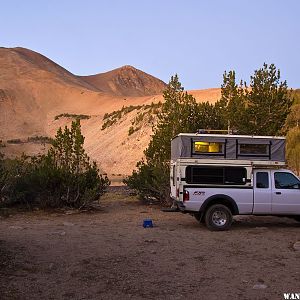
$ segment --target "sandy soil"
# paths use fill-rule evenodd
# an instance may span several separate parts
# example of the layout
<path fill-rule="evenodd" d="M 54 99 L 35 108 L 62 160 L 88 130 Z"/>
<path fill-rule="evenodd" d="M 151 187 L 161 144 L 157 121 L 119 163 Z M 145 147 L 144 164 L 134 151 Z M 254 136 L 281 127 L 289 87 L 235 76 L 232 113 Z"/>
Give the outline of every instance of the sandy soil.
<path fill-rule="evenodd" d="M 123 191 L 117 190 L 106 195 L 101 202 L 101 209 L 94 213 L 54 212 L 43 212 L 19 213 L 0 219 L 0 281 L 1 299 L 231 299 L 283 299 L 283 292 L 300 292 L 300 271 L 299 267 L 300 251 L 293 250 L 293 244 L 300 239 L 299 224 L 291 220 L 272 217 L 238 217 L 229 232 L 210 232 L 190 216 L 177 213 L 164 213 L 154 206 L 145 206 L 138 202 L 134 196 L 130 196 Z M 144 229 L 142 223 L 144 218 L 151 218 L 156 227 Z"/>

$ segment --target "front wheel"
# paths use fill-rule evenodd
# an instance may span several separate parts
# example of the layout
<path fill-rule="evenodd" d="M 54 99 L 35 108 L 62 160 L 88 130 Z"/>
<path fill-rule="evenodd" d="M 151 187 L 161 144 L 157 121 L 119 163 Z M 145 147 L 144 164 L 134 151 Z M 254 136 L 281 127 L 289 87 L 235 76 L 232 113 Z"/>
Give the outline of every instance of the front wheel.
<path fill-rule="evenodd" d="M 227 206 L 220 204 L 216 204 L 214 205 L 210 206 L 205 215 L 205 223 L 208 229 L 214 231 L 222 231 L 227 230 L 230 228 L 232 221 L 232 214 L 230 210 Z"/>

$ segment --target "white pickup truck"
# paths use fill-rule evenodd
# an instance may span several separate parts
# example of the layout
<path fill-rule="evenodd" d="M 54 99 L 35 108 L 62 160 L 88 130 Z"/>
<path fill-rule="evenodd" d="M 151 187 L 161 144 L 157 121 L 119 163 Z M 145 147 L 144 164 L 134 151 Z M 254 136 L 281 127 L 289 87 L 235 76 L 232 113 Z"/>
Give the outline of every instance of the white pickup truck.
<path fill-rule="evenodd" d="M 233 215 L 264 215 L 287 216 L 300 221 L 300 179 L 289 170 L 282 168 L 285 164 L 283 157 L 285 152 L 280 155 L 279 151 L 284 151 L 284 138 L 217 135 L 192 135 L 192 140 L 187 143 L 183 142 L 181 146 L 177 147 L 178 141 L 173 145 L 184 154 L 180 156 L 174 150 L 171 162 L 170 182 L 171 186 L 171 196 L 177 209 L 184 213 L 191 213 L 199 222 L 204 222 L 210 230 L 227 230 L 231 225 Z M 226 148 L 234 140 L 236 152 L 233 158 L 226 156 Z M 184 145 L 190 145 L 191 151 L 184 150 Z M 187 134 L 182 134 L 181 138 L 186 139 Z M 250 145 L 248 151 L 246 145 Z M 274 155 L 277 160 L 272 159 Z M 225 138 L 224 143 L 221 138 Z M 218 154 L 215 158 L 213 154 Z"/>

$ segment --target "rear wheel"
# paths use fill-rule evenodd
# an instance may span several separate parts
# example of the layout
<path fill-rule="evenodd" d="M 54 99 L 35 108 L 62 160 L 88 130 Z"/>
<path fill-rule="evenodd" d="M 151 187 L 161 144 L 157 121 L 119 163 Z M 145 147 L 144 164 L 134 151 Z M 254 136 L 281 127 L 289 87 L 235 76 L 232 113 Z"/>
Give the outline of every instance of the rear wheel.
<path fill-rule="evenodd" d="M 227 206 L 220 204 L 215 204 L 208 208 L 208 209 L 205 215 L 205 223 L 208 229 L 214 231 L 221 231 L 228 230 L 231 225 L 232 221 L 232 214 L 230 210 Z"/>

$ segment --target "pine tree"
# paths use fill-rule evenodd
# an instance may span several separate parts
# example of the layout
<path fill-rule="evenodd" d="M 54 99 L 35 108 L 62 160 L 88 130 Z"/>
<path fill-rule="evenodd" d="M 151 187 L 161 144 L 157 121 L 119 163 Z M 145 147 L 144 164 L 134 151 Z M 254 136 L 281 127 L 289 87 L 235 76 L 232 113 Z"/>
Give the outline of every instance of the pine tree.
<path fill-rule="evenodd" d="M 78 174 L 85 170 L 89 167 L 89 159 L 85 151 L 83 146 L 84 142 L 84 138 L 81 132 L 81 127 L 80 122 L 81 121 L 77 120 L 72 122 L 70 130 L 66 125 L 63 131 L 60 127 L 57 132 L 57 133 L 53 142 L 53 147 L 49 150 L 49 154 L 52 158 L 56 166 L 64 169 L 73 174 Z"/>
<path fill-rule="evenodd" d="M 239 133 L 242 134 L 247 132 L 247 127 L 248 117 L 246 112 L 246 108 L 247 102 L 245 95 L 245 84 L 242 80 L 239 85 L 236 82 L 236 78 L 235 71 L 229 71 L 227 74 L 226 70 L 223 75 L 223 82 L 221 86 L 221 98 L 216 104 L 216 108 L 219 112 L 222 117 L 223 121 L 222 126 L 223 129 L 228 128 L 235 130 L 238 130 Z"/>
<path fill-rule="evenodd" d="M 291 93 L 288 89 L 286 81 L 280 81 L 280 70 L 277 70 L 274 64 L 268 65 L 265 63 L 261 69 L 255 71 L 253 76 L 251 77 L 249 90 L 246 90 L 247 106 L 247 112 L 249 119 L 249 133 L 260 135 L 275 135 L 282 134 L 282 129 L 291 107 L 293 100 L 291 96 Z"/>
<path fill-rule="evenodd" d="M 163 203 L 168 202 L 170 193 L 169 186 L 169 165 L 171 153 L 171 139 L 180 133 L 189 132 L 195 132 L 201 128 L 210 128 L 217 129 L 220 124 L 220 117 L 216 112 L 214 105 L 207 103 L 209 102 L 198 104 L 193 96 L 185 92 L 176 74 L 170 81 L 166 89 L 163 94 L 165 101 L 162 106 L 162 110 L 158 115 L 158 120 L 153 129 L 153 134 L 147 149 L 145 151 L 145 159 L 137 163 L 137 170 L 124 182 L 132 188 L 136 189 L 142 198 L 156 199 Z"/>
<path fill-rule="evenodd" d="M 239 85 L 236 85 L 235 71 L 225 72 L 223 76 L 223 83 L 221 87 L 221 99 L 216 103 L 216 107 L 223 120 L 223 127 L 228 126 L 232 129 L 237 129 L 238 133 L 242 134 L 261 135 L 276 135 L 284 133 L 282 129 L 291 107 L 293 101 L 291 93 L 288 89 L 286 81 L 280 81 L 280 70 L 277 70 L 274 64 L 268 65 L 264 64 L 262 68 L 255 71 L 253 76 L 250 77 L 250 83 L 249 88 L 245 82 L 241 81 Z"/>

